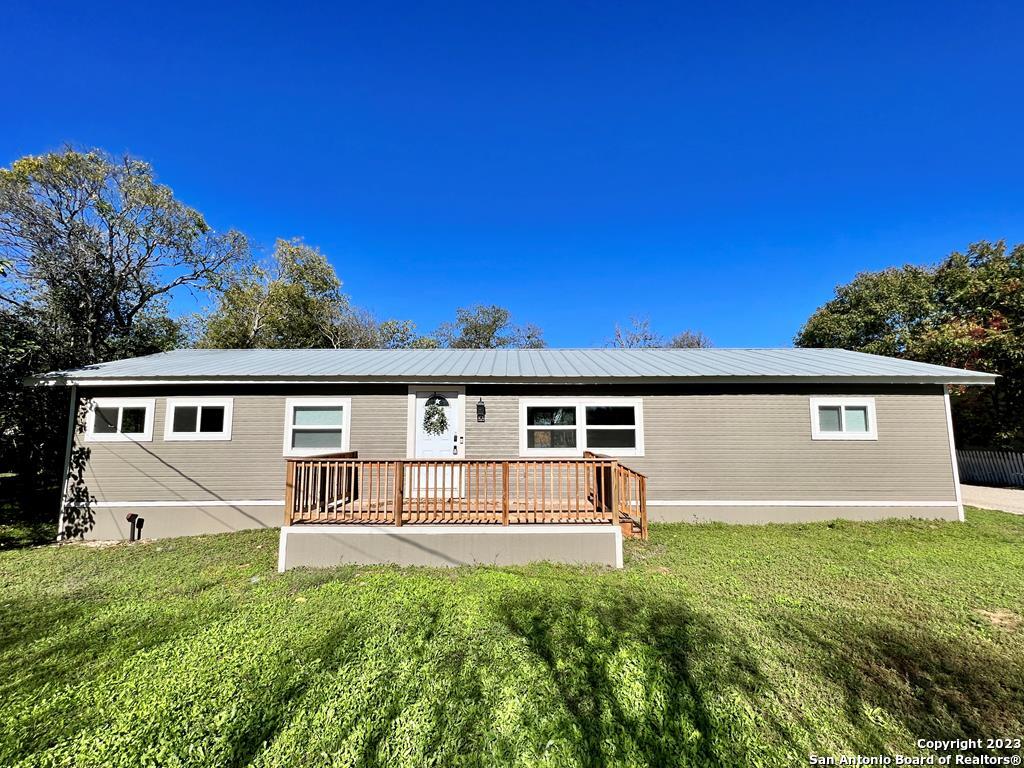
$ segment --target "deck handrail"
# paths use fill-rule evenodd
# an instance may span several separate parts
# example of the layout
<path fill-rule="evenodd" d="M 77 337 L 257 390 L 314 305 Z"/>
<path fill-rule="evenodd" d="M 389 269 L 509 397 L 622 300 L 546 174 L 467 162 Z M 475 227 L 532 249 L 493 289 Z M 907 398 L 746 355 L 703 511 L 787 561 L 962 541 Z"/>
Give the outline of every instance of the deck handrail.
<path fill-rule="evenodd" d="M 493 524 L 602 522 L 622 525 L 625 532 L 646 537 L 646 477 L 611 457 L 593 455 L 569 458 L 468 459 L 360 459 L 355 451 L 339 455 L 286 458 L 285 525 L 308 523 L 353 523 L 401 525 L 405 523 L 467 523 Z"/>

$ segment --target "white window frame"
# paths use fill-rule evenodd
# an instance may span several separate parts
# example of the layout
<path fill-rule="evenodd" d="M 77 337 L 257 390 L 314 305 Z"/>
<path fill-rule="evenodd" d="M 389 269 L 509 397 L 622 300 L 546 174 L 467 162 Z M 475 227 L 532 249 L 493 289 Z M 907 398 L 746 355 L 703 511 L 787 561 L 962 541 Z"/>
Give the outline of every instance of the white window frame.
<path fill-rule="evenodd" d="M 351 398 L 327 397 L 303 397 L 301 398 L 286 398 L 284 430 L 283 455 L 287 457 L 304 457 L 322 455 L 327 455 L 337 452 L 349 451 L 351 442 Z M 339 406 L 343 408 L 342 421 L 340 428 L 342 432 L 342 448 L 334 449 L 292 448 L 292 437 L 294 429 L 294 411 L 297 406 Z M 339 426 L 321 427 L 320 431 L 338 430 Z M 317 431 L 317 428 L 299 427 L 299 431 Z"/>
<path fill-rule="evenodd" d="M 152 441 L 153 428 L 155 409 L 155 398 L 122 398 L 100 397 L 90 399 L 86 416 L 85 441 L 90 442 L 132 442 L 139 443 Z M 113 433 L 95 433 L 95 427 L 96 409 L 101 407 L 106 408 L 118 408 L 118 428 L 120 429 L 124 408 L 137 408 L 141 407 L 145 409 L 144 430 L 141 435 L 130 435 L 119 432 Z"/>
<path fill-rule="evenodd" d="M 227 441 L 231 440 L 233 413 L 233 397 L 170 397 L 166 399 L 164 441 Z M 200 409 L 210 406 L 223 407 L 224 411 L 223 429 L 219 432 L 173 432 L 174 410 L 179 407 L 196 407 Z M 197 429 L 200 422 L 201 414 L 197 414 Z"/>
<path fill-rule="evenodd" d="M 532 397 L 519 399 L 519 455 L 525 457 L 582 457 L 586 450 L 614 457 L 644 457 L 644 423 L 642 398 L 632 397 L 554 397 Z M 576 447 L 571 449 L 561 448 L 528 448 L 527 407 L 572 407 L 576 409 Z M 607 406 L 630 407 L 634 409 L 635 425 L 594 425 L 594 429 L 611 429 L 634 430 L 636 435 L 636 445 L 632 448 L 587 448 L 586 443 L 586 426 L 585 419 L 587 406 Z M 551 425 L 552 429 L 568 429 L 572 426 L 563 426 Z M 550 428 L 546 425 L 535 429 Z"/>
<path fill-rule="evenodd" d="M 813 440 L 878 440 L 875 399 L 871 397 L 810 397 L 810 412 L 812 436 Z M 846 407 L 863 407 L 867 408 L 868 432 L 845 432 L 845 411 Z M 839 432 L 823 431 L 820 428 L 819 411 L 820 407 L 839 407 L 841 424 L 844 430 Z"/>

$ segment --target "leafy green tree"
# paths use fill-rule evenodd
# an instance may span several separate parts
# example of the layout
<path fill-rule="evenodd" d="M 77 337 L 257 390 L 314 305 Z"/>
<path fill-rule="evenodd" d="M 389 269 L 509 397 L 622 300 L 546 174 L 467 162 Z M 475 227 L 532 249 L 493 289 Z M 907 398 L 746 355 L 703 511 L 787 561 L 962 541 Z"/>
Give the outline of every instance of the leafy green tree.
<path fill-rule="evenodd" d="M 423 349 L 438 348 L 438 341 L 432 337 L 418 335 L 415 323 L 409 320 L 396 320 L 392 319 L 381 322 L 377 328 L 380 338 L 380 347 L 386 349 L 399 349 L 406 348 Z"/>
<path fill-rule="evenodd" d="M 1024 449 L 1024 243 L 1008 249 L 1004 241 L 992 243 L 983 241 L 970 245 L 965 252 L 953 252 L 935 267 L 907 266 L 858 275 L 851 283 L 836 288 L 836 297 L 815 311 L 794 339 L 799 347 L 837 347 L 1001 374 L 995 387 L 955 387 L 952 393 L 957 440 L 963 445 Z"/>
<path fill-rule="evenodd" d="M 320 251 L 297 240 L 277 240 L 270 267 L 254 263 L 247 264 L 238 275 L 228 279 L 216 308 L 210 316 L 199 346 L 219 348 L 297 348 L 334 346 L 341 317 L 349 311 L 349 302 L 341 290 L 341 283 L 327 259 Z"/>
<path fill-rule="evenodd" d="M 912 349 L 930 323 L 934 321 L 937 312 L 934 273 L 930 268 L 908 265 L 901 268 L 891 268 L 878 272 L 861 272 L 849 284 L 836 287 L 836 297 L 820 308 L 810 317 L 797 336 L 797 346 L 846 348 L 882 355 L 900 357 L 913 357 Z"/>
<path fill-rule="evenodd" d="M 116 159 L 99 152 L 66 151 L 25 157 L 0 170 L 0 257 L 11 264 L 0 288 L 0 302 L 13 312 L 45 318 L 59 334 L 61 344 L 79 365 L 108 359 L 138 331 L 135 323 L 152 324 L 161 312 L 160 302 L 176 291 L 187 288 L 204 290 L 216 285 L 223 274 L 245 251 L 245 239 L 237 233 L 216 234 L 197 211 L 176 200 L 171 189 L 156 182 L 150 165 L 126 156 Z M 151 327 L 142 336 L 153 336 Z"/>
<path fill-rule="evenodd" d="M 277 240 L 269 267 L 252 262 L 226 280 L 216 308 L 206 320 L 197 346 L 209 348 L 397 348 L 416 345 L 415 325 L 409 321 L 389 320 L 378 324 L 372 314 L 351 304 L 333 267 L 323 253 L 299 240 Z"/>
<path fill-rule="evenodd" d="M 458 349 L 542 348 L 546 346 L 541 329 L 532 323 L 522 326 L 511 323 L 511 312 L 503 307 L 495 305 L 477 305 L 470 307 L 457 308 L 455 321 L 441 324 L 435 332 L 437 346 Z"/>
<path fill-rule="evenodd" d="M 181 343 L 181 327 L 167 314 L 166 301 L 179 290 L 205 290 L 217 284 L 245 250 L 245 239 L 236 233 L 216 234 L 198 212 L 177 200 L 169 188 L 157 183 L 149 165 L 129 157 L 114 158 L 97 151 L 66 150 L 21 158 L 0 172 L 0 315 L 0 461 L 18 473 L 23 489 L 54 489 L 58 484 L 63 465 L 68 410 L 67 391 L 22 387 L 22 380 L 31 374 L 165 350 Z"/>

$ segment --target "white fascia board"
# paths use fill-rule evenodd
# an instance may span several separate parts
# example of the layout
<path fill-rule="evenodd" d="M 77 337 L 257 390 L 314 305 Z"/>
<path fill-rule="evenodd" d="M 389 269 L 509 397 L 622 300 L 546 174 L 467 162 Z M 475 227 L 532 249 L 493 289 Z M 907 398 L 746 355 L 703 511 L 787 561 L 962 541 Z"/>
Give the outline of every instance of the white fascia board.
<path fill-rule="evenodd" d="M 535 385 L 568 384 L 576 385 L 597 384 L 807 384 L 939 385 L 950 384 L 975 385 L 994 385 L 998 374 L 975 373 L 962 376 L 917 376 L 907 377 L 885 376 L 781 376 L 777 375 L 757 376 L 673 376 L 651 377 L 646 376 L 560 377 L 401 376 L 393 377 L 369 376 L 332 376 L 298 377 L 291 376 L 209 377 L 112 378 L 86 377 L 29 377 L 22 382 L 26 386 L 61 386 L 74 385 L 90 387 L 171 385 L 332 384 L 416 384 L 436 386 L 442 384 L 520 384 Z"/>

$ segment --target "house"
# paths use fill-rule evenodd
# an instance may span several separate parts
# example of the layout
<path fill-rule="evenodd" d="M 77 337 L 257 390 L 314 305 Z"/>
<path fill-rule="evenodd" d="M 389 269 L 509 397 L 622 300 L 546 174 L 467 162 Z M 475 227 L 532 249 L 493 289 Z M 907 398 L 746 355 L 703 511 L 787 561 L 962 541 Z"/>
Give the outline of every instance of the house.
<path fill-rule="evenodd" d="M 962 520 L 948 386 L 992 384 L 995 375 L 833 349 L 545 349 L 537 350 L 182 350 L 42 375 L 35 384 L 72 386 L 79 416 L 68 440 L 90 449 L 85 474 L 95 520 L 87 538 L 163 537 L 282 526 L 282 565 L 388 560 L 432 564 L 553 560 L 621 562 L 621 536 L 646 535 L 648 521 L 719 521 L 749 523 L 906 517 Z"/>

